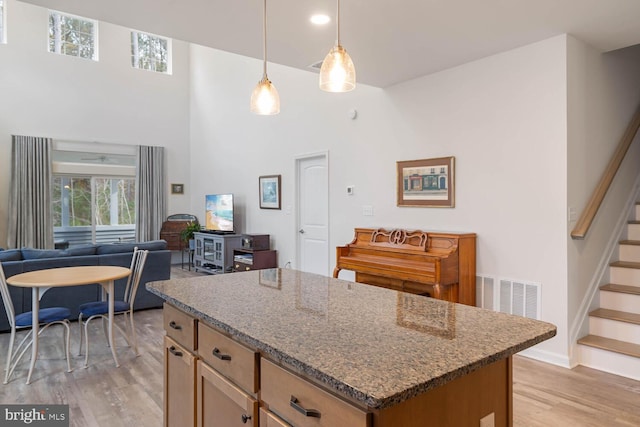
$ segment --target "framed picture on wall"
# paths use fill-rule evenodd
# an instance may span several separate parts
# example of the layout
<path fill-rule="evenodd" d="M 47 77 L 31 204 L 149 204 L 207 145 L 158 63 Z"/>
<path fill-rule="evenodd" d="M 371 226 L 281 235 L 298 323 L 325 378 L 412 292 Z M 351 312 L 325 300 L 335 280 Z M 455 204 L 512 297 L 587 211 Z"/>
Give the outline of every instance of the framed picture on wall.
<path fill-rule="evenodd" d="M 184 184 L 171 184 L 171 193 L 174 194 L 184 194 Z"/>
<path fill-rule="evenodd" d="M 271 175 L 267 176 L 259 176 L 259 200 L 261 209 L 281 209 L 281 175 Z"/>
<path fill-rule="evenodd" d="M 454 207 L 454 156 L 438 158 L 404 161 L 397 161 L 397 206 L 440 207 Z"/>

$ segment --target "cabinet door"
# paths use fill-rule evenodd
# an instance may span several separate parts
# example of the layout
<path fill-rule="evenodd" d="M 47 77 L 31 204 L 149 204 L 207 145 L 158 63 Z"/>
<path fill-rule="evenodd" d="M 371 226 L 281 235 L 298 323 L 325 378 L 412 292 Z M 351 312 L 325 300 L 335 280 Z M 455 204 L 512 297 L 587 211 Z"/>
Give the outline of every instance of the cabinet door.
<path fill-rule="evenodd" d="M 206 364 L 198 359 L 197 368 L 197 427 L 241 427 L 245 426 L 258 427 L 258 404 L 257 400 L 245 393 Z"/>
<path fill-rule="evenodd" d="M 170 338 L 165 336 L 164 341 L 164 427 L 183 427 L 195 425 L 195 406 L 196 389 L 195 385 L 196 369 L 196 357 L 176 342 Z"/>
<path fill-rule="evenodd" d="M 195 246 L 196 244 L 195 251 L 195 257 L 202 258 L 203 256 L 203 238 L 199 236 L 195 236 Z"/>
<path fill-rule="evenodd" d="M 215 240 L 211 238 L 204 238 L 203 241 L 204 249 L 204 253 L 203 257 L 206 262 L 213 262 L 215 259 Z"/>

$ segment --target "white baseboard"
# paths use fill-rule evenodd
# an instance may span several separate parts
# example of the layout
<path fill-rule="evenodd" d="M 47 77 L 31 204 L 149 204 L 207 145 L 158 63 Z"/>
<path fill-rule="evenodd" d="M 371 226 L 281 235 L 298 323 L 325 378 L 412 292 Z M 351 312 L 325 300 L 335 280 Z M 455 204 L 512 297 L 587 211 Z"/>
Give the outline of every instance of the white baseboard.
<path fill-rule="evenodd" d="M 516 354 L 523 356 L 536 360 L 562 367 L 570 369 L 573 367 L 570 362 L 568 356 L 557 353 L 547 351 L 533 348 L 529 348 Z"/>

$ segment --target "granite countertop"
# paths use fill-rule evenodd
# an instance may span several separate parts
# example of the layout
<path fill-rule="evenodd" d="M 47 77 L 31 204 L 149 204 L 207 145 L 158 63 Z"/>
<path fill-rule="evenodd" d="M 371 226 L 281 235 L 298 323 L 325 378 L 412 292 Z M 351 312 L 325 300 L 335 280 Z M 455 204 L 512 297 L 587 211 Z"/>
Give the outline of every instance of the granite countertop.
<path fill-rule="evenodd" d="M 372 408 L 380 409 L 394 405 L 552 337 L 556 334 L 556 327 L 548 323 L 381 288 L 288 269 L 271 269 L 146 283 L 147 289 L 168 302 L 232 336 L 274 360 Z"/>

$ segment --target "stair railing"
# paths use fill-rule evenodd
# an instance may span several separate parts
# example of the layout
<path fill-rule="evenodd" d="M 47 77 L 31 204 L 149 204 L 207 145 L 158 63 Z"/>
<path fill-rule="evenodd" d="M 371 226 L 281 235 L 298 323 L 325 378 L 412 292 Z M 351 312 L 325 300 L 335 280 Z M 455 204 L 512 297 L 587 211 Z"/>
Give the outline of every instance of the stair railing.
<path fill-rule="evenodd" d="M 615 176 L 618 171 L 623 160 L 640 127 L 640 107 L 636 112 L 620 141 L 616 150 L 613 155 L 591 197 L 571 233 L 572 239 L 584 239 Z"/>

